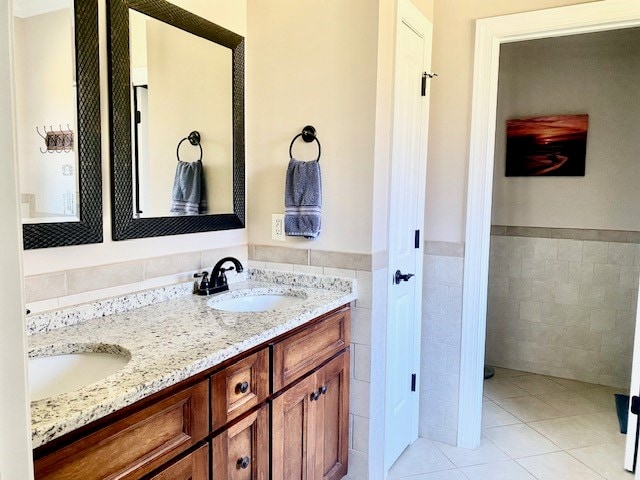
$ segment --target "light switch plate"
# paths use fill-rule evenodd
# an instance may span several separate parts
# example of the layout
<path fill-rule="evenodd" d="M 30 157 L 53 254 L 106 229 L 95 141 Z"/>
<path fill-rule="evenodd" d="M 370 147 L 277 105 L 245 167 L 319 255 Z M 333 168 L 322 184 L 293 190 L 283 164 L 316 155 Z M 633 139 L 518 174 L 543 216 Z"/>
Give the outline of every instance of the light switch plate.
<path fill-rule="evenodd" d="M 278 241 L 286 241 L 286 238 L 284 230 L 284 214 L 272 214 L 272 239 Z"/>

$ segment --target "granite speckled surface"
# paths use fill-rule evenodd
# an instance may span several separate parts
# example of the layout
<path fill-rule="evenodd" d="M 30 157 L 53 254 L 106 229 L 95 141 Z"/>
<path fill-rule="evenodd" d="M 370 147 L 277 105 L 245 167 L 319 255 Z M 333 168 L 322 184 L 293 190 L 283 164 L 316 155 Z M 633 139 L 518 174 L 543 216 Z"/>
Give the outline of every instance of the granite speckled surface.
<path fill-rule="evenodd" d="M 28 339 L 30 357 L 78 352 L 106 352 L 128 354 L 131 359 L 125 367 L 105 379 L 75 391 L 31 403 L 33 447 L 37 447 L 205 370 L 356 299 L 356 280 L 333 277 L 251 270 L 243 282 L 232 284 L 230 291 L 211 297 L 201 297 L 185 293 L 188 284 L 158 291 L 141 292 L 156 303 L 130 308 L 141 303 L 126 296 L 77 307 L 85 314 L 75 316 L 71 308 L 57 317 L 54 311 L 38 324 L 56 328 L 41 331 L 34 329 Z M 245 313 L 220 311 L 206 305 L 213 298 L 225 299 L 250 294 L 289 294 L 301 298 L 296 304 L 274 311 Z M 95 304 L 109 302 L 114 313 L 107 315 Z M 54 319 L 75 318 L 63 327 Z"/>

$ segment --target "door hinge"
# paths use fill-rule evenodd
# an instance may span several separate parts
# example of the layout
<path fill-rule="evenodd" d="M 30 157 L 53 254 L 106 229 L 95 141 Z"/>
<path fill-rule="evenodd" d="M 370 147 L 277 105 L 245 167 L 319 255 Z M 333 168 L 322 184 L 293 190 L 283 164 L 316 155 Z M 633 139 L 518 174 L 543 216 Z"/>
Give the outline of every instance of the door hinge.
<path fill-rule="evenodd" d="M 140 124 L 141 122 L 141 112 L 139 111 L 135 111 L 135 122 L 136 124 Z"/>
<path fill-rule="evenodd" d="M 414 392 L 416 391 L 416 383 L 417 379 L 416 374 L 412 374 L 411 377 L 411 391 Z"/>
<path fill-rule="evenodd" d="M 636 415 L 640 415 L 640 397 L 634 395 L 631 399 L 631 406 L 630 410 L 632 414 Z"/>
<path fill-rule="evenodd" d="M 415 234 L 414 245 L 416 249 L 419 249 L 420 247 L 420 230 L 415 230 Z"/>

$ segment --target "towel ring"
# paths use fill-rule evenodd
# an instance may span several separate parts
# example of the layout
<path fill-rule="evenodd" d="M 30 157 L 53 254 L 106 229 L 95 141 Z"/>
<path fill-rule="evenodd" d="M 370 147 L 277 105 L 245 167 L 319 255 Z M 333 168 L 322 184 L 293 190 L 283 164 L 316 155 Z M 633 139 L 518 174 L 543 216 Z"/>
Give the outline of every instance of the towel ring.
<path fill-rule="evenodd" d="M 177 159 L 178 161 L 182 161 L 179 155 L 179 150 L 181 145 L 184 141 L 188 140 L 190 144 L 194 146 L 198 146 L 200 150 L 200 158 L 196 161 L 201 161 L 203 156 L 203 150 L 200 141 L 201 137 L 198 131 L 192 131 L 189 136 L 184 138 L 178 143 L 176 151 Z"/>
<path fill-rule="evenodd" d="M 309 143 L 315 141 L 318 146 L 318 156 L 315 161 L 319 162 L 321 155 L 321 145 L 316 135 L 316 129 L 312 126 L 305 126 L 301 133 L 297 134 L 293 139 L 290 145 L 289 154 L 290 152 L 290 159 L 293 159 L 292 150 L 294 144 L 297 139 L 301 137 L 304 142 Z"/>

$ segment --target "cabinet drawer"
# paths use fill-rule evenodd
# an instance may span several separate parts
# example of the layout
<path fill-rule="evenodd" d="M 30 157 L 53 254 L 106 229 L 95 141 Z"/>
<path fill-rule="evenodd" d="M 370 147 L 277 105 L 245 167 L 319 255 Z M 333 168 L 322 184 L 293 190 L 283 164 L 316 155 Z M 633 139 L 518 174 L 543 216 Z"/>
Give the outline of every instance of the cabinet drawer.
<path fill-rule="evenodd" d="M 269 406 L 265 405 L 222 432 L 213 439 L 213 459 L 212 476 L 213 480 L 269 480 Z"/>
<path fill-rule="evenodd" d="M 323 362 L 347 347 L 349 343 L 349 310 L 345 309 L 335 313 L 316 324 L 312 325 L 285 339 L 273 344 L 273 388 L 276 392 L 317 367 Z"/>
<path fill-rule="evenodd" d="M 229 421 L 248 411 L 266 399 L 269 394 L 269 353 L 266 348 L 228 367 L 212 376 L 211 389 L 212 431 L 222 427 Z"/>
<path fill-rule="evenodd" d="M 209 480 L 209 444 L 205 444 L 175 463 L 155 474 L 150 476 L 148 480 Z"/>
<path fill-rule="evenodd" d="M 205 381 L 186 389 L 122 419 L 79 440 L 66 447 L 40 459 L 35 464 L 36 479 L 59 480 L 137 479 L 157 468 L 172 458 L 188 449 L 207 436 L 208 430 L 209 405 L 208 398 L 208 382 Z"/>

